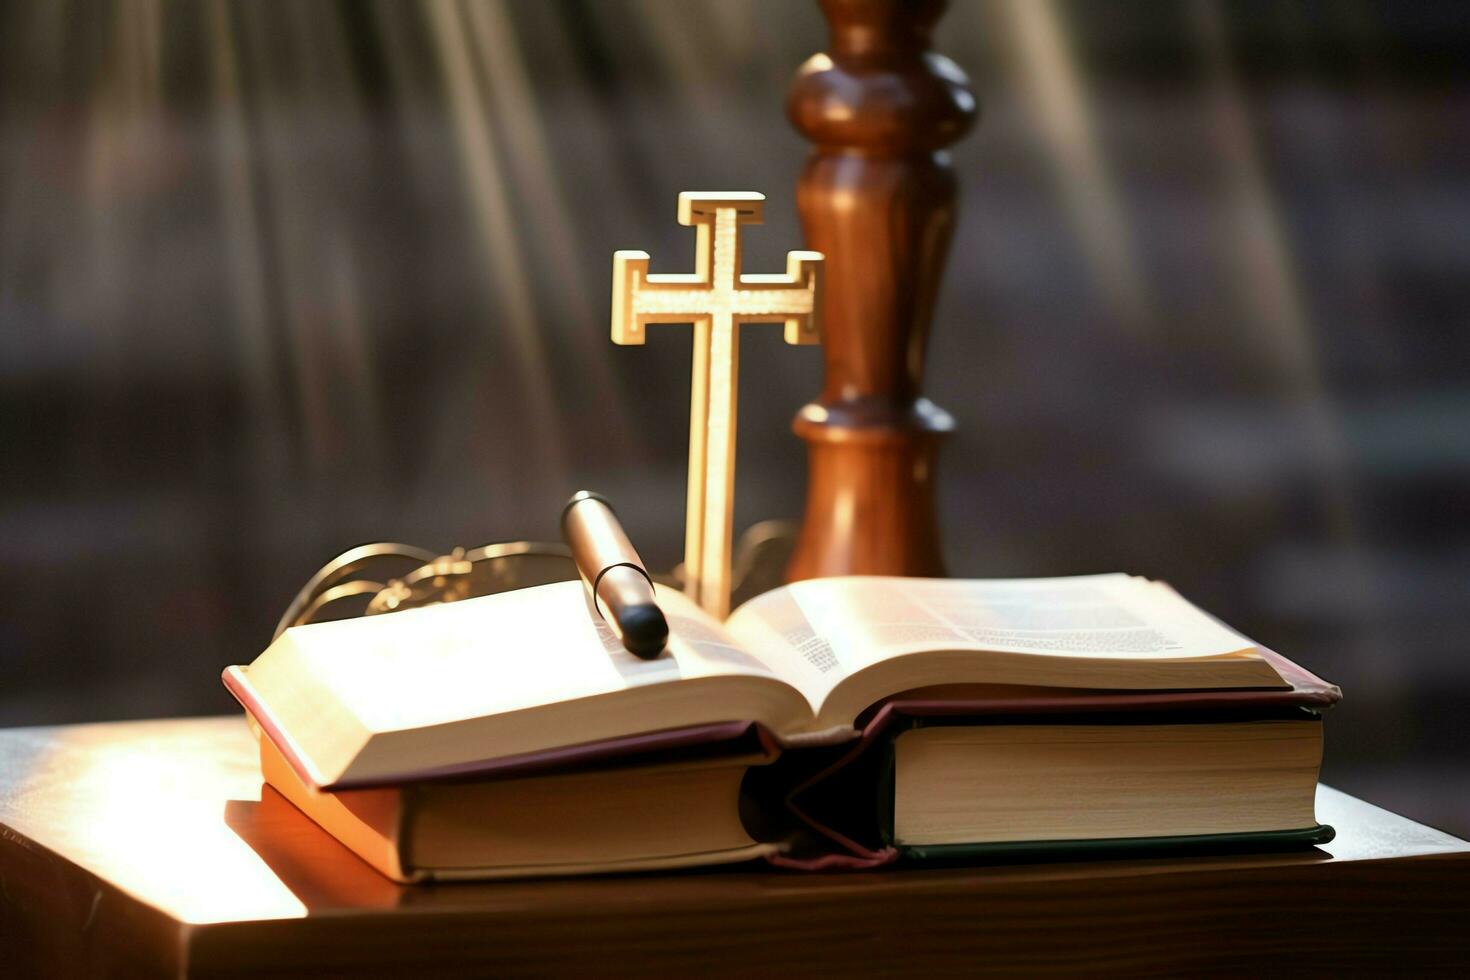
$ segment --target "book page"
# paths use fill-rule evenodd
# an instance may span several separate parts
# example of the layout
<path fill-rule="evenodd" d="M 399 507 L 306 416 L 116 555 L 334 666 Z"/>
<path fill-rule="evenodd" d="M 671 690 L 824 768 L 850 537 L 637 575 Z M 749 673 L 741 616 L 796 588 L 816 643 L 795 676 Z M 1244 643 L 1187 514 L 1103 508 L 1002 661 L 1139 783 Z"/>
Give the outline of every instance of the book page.
<path fill-rule="evenodd" d="M 743 647 L 761 652 L 785 678 L 819 706 L 836 683 L 872 664 L 906 654 L 938 650 L 1007 652 L 1070 658 L 1169 660 L 1220 656 L 1255 648 L 1252 643 L 1214 621 L 1165 586 L 1123 574 L 1023 580 L 956 580 L 866 576 L 810 580 L 783 587 L 747 603 L 729 620 L 729 631 Z"/>
<path fill-rule="evenodd" d="M 642 686 L 724 675 L 775 676 L 761 660 L 736 646 L 720 624 L 676 590 L 660 587 L 656 594 L 672 628 L 668 652 L 655 660 L 643 660 L 627 652 L 588 601 L 582 582 L 571 581 L 381 616 L 310 625 L 290 631 L 311 671 L 330 677 L 342 703 L 373 731 L 416 728 L 573 700 Z"/>
<path fill-rule="evenodd" d="M 798 689 L 815 709 L 819 708 L 830 689 L 847 675 L 846 661 L 854 659 L 850 653 L 845 659 L 833 644 L 834 633 L 824 619 L 821 627 L 809 618 L 806 606 L 798 597 L 800 587 L 808 583 L 801 582 L 778 588 L 749 600 L 733 613 L 726 623 L 727 631 L 742 648 L 761 651 L 761 655 L 785 681 Z"/>

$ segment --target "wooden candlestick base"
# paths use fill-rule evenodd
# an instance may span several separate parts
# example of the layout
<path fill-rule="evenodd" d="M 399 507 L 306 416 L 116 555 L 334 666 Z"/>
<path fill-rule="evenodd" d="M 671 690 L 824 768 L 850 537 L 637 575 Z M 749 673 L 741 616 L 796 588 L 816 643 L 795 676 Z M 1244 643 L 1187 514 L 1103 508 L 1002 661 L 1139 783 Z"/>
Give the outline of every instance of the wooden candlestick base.
<path fill-rule="evenodd" d="M 798 183 L 797 203 L 808 245 L 827 256 L 822 328 L 826 377 L 822 395 L 799 413 L 793 428 L 809 445 L 809 487 L 804 521 L 787 575 L 789 580 L 841 574 L 943 575 L 944 571 L 934 504 L 934 467 L 938 441 L 954 427 L 949 415 L 919 395 L 929 322 L 954 222 L 957 183 L 945 147 L 963 135 L 976 117 L 976 104 L 963 71 L 928 48 L 931 29 L 945 8 L 944 0 L 821 0 L 830 28 L 829 51 L 812 57 L 798 73 L 787 102 L 792 124 L 816 145 Z"/>
<path fill-rule="evenodd" d="M 845 425 L 819 404 L 808 405 L 798 416 L 793 427 L 809 446 L 809 480 L 808 505 L 787 575 L 789 580 L 844 574 L 874 574 L 936 576 L 945 574 L 934 508 L 934 464 L 940 438 L 954 427 L 951 417 L 928 401 L 920 398 L 911 417 L 901 422 L 878 425 Z"/>

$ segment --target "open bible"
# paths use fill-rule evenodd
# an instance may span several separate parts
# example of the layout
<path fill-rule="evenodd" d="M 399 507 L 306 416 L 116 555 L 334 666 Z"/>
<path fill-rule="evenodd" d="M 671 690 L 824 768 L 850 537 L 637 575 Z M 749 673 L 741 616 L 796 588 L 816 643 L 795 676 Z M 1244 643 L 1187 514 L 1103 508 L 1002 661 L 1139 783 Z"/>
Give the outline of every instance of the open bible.
<path fill-rule="evenodd" d="M 758 596 L 721 624 L 673 589 L 658 592 L 672 630 L 668 650 L 656 661 L 639 660 L 622 649 L 575 581 L 383 616 L 289 629 L 248 667 L 227 668 L 224 681 L 264 732 L 265 771 L 269 782 L 343 838 L 317 811 L 359 792 L 424 788 L 459 818 L 451 837 L 477 838 L 464 821 L 495 822 L 492 805 L 442 801 L 465 795 L 467 779 L 493 797 L 495 784 L 512 778 L 548 791 L 542 823 L 560 810 L 549 775 L 564 780 L 565 799 L 600 800 L 613 810 L 669 810 L 676 799 L 684 815 L 659 831 L 647 815 L 633 821 L 649 831 L 609 861 L 598 861 L 597 820 L 557 832 L 562 840 L 581 839 L 573 858 L 534 846 L 507 865 L 523 871 L 541 861 L 577 868 L 699 862 L 717 851 L 732 860 L 781 846 L 746 834 L 737 814 L 744 771 L 788 751 L 862 743 L 874 721 L 898 734 L 891 708 L 908 704 L 976 705 L 981 713 L 1048 700 L 1087 713 L 1098 699 L 1157 704 L 1171 692 L 1217 693 L 1221 710 L 1268 702 L 1290 713 L 1328 688 L 1228 629 L 1158 582 L 1119 574 L 1032 580 L 940 580 L 857 576 L 797 582 Z M 957 758 L 907 735 L 904 787 L 945 781 L 932 758 Z M 713 801 L 730 818 L 705 841 L 687 838 L 693 812 Z M 405 829 L 397 794 L 373 835 Z M 762 736 L 723 751 L 710 750 L 744 725 Z M 914 819 L 914 798 L 898 806 L 912 826 L 933 826 L 933 814 Z M 962 819 L 935 838 L 947 843 L 974 830 Z M 482 872 L 496 856 L 482 849 L 466 867 Z M 498 804 L 508 806 L 532 799 L 524 787 Z M 1246 763 L 1269 765 L 1269 747 Z M 660 844 L 678 825 L 678 846 Z"/>

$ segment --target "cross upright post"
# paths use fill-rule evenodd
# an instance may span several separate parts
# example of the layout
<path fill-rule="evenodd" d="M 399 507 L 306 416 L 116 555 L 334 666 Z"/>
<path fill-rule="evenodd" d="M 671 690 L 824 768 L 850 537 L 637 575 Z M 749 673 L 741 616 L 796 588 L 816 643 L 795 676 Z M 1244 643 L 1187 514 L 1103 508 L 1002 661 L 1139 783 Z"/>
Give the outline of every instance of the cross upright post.
<path fill-rule="evenodd" d="M 648 324 L 692 322 L 694 330 L 685 556 L 686 592 L 710 614 L 722 619 L 729 612 L 738 382 L 739 328 L 743 323 L 783 322 L 788 344 L 819 343 L 819 291 L 823 254 L 813 251 L 789 251 L 785 274 L 741 274 L 740 225 L 762 222 L 764 195 L 751 192 L 683 192 L 679 198 L 678 222 L 697 229 L 695 272 L 687 274 L 649 274 L 649 253 L 622 249 L 614 254 L 611 338 L 619 345 L 643 345 Z"/>

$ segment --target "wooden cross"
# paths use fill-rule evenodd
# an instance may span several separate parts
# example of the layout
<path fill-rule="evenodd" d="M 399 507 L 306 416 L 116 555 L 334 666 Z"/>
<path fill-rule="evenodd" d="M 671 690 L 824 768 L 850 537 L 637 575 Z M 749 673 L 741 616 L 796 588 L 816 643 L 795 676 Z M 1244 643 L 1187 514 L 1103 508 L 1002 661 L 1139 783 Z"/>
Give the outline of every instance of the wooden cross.
<path fill-rule="evenodd" d="M 649 323 L 693 323 L 694 333 L 685 558 L 686 592 L 711 614 L 722 619 L 729 612 L 738 381 L 738 328 L 745 322 L 783 322 L 788 344 L 814 344 L 820 340 L 818 295 L 823 255 L 808 251 L 788 251 L 786 274 L 741 274 L 740 225 L 762 223 L 764 195 L 750 192 L 683 192 L 679 198 L 678 222 L 697 229 L 695 271 L 691 274 L 650 274 L 648 253 L 621 249 L 614 254 L 611 337 L 619 345 L 644 345 Z"/>

